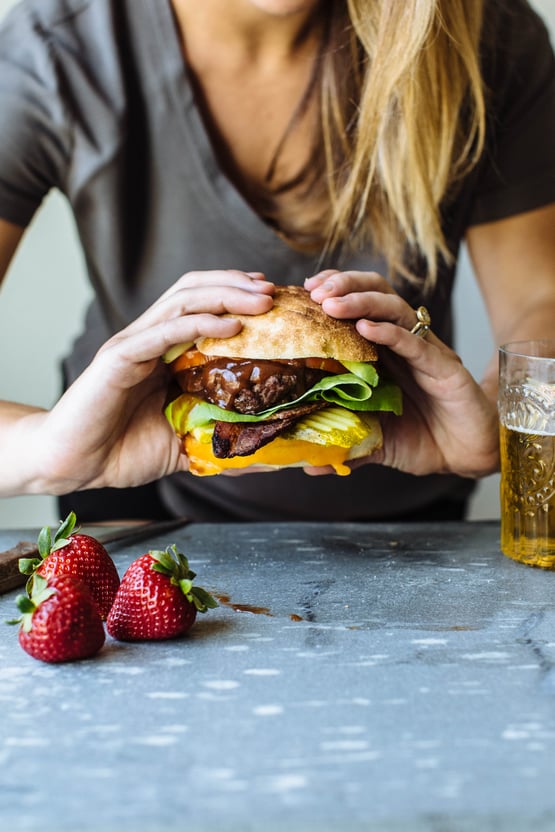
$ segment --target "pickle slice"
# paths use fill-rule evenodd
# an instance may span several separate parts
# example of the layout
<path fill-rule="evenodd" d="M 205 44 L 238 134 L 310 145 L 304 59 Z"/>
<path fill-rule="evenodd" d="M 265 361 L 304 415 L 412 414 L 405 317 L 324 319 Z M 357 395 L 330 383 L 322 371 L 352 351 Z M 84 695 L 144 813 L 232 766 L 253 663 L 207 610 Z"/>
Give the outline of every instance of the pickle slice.
<path fill-rule="evenodd" d="M 302 419 L 291 429 L 282 435 L 287 438 L 303 440 L 317 444 L 338 446 L 347 448 L 355 445 L 362 441 L 375 430 L 376 418 L 374 414 L 359 413 L 342 408 L 331 406 L 307 416 Z"/>

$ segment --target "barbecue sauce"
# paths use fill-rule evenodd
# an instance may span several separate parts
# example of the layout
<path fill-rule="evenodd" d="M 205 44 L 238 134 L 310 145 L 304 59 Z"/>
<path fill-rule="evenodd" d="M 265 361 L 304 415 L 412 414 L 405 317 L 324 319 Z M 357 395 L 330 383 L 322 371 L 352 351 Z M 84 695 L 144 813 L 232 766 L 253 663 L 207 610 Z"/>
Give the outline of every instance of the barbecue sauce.
<path fill-rule="evenodd" d="M 206 400 L 224 409 L 246 414 L 253 414 L 278 404 L 294 401 L 327 373 L 321 370 L 308 368 L 302 359 L 288 361 L 215 358 L 204 364 L 192 367 L 177 373 L 176 378 L 179 385 L 184 392 L 200 395 Z"/>

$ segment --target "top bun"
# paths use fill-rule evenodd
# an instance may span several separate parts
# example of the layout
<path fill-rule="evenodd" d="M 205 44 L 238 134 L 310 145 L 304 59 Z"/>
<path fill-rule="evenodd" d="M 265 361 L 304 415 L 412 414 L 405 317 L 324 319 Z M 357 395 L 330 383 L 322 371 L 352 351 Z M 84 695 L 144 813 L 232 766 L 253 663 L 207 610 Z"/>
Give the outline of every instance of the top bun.
<path fill-rule="evenodd" d="M 276 286 L 273 307 L 266 313 L 254 316 L 244 315 L 232 315 L 242 321 L 243 328 L 237 335 L 223 339 L 204 337 L 199 339 L 196 344 L 199 351 L 206 355 L 236 358 L 265 359 L 290 359 L 318 357 L 349 361 L 372 362 L 378 359 L 376 346 L 358 333 L 353 321 L 338 320 L 329 317 L 318 303 L 314 302 L 304 288 L 297 286 Z"/>

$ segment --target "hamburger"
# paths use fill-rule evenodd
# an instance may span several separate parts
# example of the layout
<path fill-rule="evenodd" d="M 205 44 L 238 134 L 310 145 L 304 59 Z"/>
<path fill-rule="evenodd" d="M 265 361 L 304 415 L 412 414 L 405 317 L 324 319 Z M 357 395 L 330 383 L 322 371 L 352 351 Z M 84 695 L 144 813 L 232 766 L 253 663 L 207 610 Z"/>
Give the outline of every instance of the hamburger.
<path fill-rule="evenodd" d="M 244 327 L 237 335 L 224 339 L 201 337 L 193 344 L 181 345 L 169 351 L 164 358 L 169 365 L 179 393 L 166 408 L 166 416 L 182 442 L 192 473 L 201 476 L 218 474 L 225 470 L 252 467 L 276 470 L 287 467 L 332 466 L 340 476 L 351 473 L 346 462 L 368 455 L 382 445 L 382 432 L 376 412 L 385 411 L 401 414 L 401 394 L 397 385 L 380 378 L 376 366 L 378 355 L 376 346 L 358 334 L 353 321 L 331 319 L 303 288 L 295 286 L 276 287 L 273 307 L 265 314 L 255 316 L 237 315 Z"/>

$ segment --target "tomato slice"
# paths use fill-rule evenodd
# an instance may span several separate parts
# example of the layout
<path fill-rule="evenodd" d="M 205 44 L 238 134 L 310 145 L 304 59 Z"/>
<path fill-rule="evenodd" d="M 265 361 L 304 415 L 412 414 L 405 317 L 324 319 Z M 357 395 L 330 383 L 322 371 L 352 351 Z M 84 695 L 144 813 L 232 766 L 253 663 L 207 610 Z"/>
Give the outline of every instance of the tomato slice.
<path fill-rule="evenodd" d="M 335 359 L 331 358 L 307 358 L 305 361 L 307 367 L 313 369 L 319 369 L 334 375 L 348 372 L 344 365 Z"/>
<path fill-rule="evenodd" d="M 178 372 L 196 366 L 204 364 L 209 360 L 208 357 L 196 349 L 189 349 L 180 355 L 171 365 L 173 372 Z"/>
<path fill-rule="evenodd" d="M 193 367 L 202 365 L 211 360 L 211 357 L 205 355 L 196 349 L 189 349 L 180 355 L 171 365 L 173 372 L 179 372 Z M 347 371 L 343 364 L 332 358 L 310 357 L 303 360 L 306 366 L 311 369 L 317 369 L 332 374 L 343 374 Z M 279 363 L 279 358 L 275 360 Z M 283 363 L 288 363 L 285 359 Z M 240 361 L 243 359 L 236 359 Z"/>

